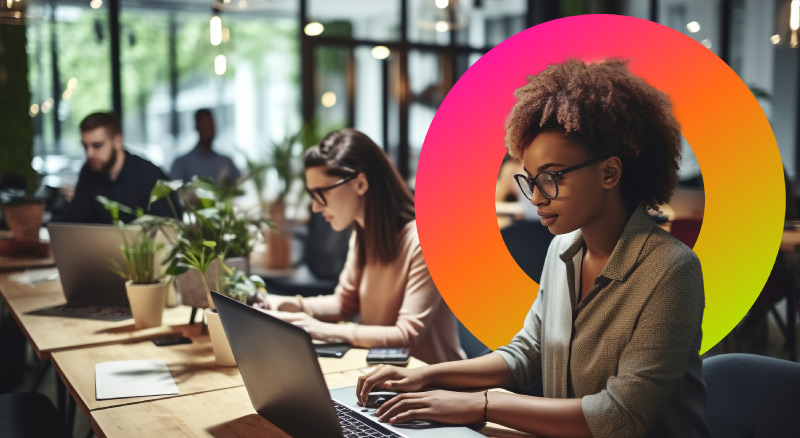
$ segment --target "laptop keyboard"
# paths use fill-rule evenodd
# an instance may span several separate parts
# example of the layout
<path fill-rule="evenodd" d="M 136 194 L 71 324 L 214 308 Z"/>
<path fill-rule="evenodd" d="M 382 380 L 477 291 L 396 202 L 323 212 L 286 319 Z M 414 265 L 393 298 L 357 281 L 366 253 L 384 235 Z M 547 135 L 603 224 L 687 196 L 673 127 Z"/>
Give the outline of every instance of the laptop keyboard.
<path fill-rule="evenodd" d="M 333 402 L 342 428 L 343 435 L 347 438 L 402 438 L 401 436 L 381 426 L 369 421 L 360 414 L 352 409 L 345 406 L 334 400 Z"/>
<path fill-rule="evenodd" d="M 28 313 L 49 316 L 55 316 L 70 317 L 114 321 L 119 321 L 133 317 L 130 308 L 122 307 L 91 305 L 76 303 L 68 303 L 61 305 L 37 310 Z"/>

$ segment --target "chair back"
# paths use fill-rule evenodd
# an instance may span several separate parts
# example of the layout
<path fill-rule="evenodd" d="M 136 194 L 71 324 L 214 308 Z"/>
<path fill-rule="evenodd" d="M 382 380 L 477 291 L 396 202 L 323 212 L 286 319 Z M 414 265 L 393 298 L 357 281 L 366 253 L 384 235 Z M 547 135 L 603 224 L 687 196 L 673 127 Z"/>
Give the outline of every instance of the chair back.
<path fill-rule="evenodd" d="M 682 218 L 673 220 L 670 226 L 670 234 L 671 234 L 690 248 L 693 248 L 697 240 L 702 224 L 702 219 L 696 218 Z"/>
<path fill-rule="evenodd" d="M 303 261 L 308 267 L 312 274 L 318 279 L 337 280 L 344 266 L 348 250 L 348 244 L 351 234 L 350 228 L 340 232 L 334 231 L 321 214 L 312 213 L 308 226 L 308 232 L 304 244 Z"/>
<path fill-rule="evenodd" d="M 737 353 L 717 355 L 703 360 L 702 374 L 707 388 L 707 419 L 713 437 L 742 438 L 792 437 L 797 436 L 800 426 L 800 363 L 770 357 Z"/>
<path fill-rule="evenodd" d="M 525 220 L 518 221 L 507 227 L 501 229 L 501 235 L 509 252 L 520 267 L 530 278 L 539 283 L 548 247 L 554 236 L 546 227 L 541 225 L 540 221 L 532 221 Z"/>

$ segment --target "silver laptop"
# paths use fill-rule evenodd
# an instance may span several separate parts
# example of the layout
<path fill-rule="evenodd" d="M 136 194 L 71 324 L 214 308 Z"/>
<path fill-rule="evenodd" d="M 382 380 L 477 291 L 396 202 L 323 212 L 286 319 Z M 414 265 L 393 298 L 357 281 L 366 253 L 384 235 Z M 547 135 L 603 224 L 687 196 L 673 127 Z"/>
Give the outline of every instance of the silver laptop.
<path fill-rule="evenodd" d="M 305 330 L 270 316 L 256 309 L 212 291 L 212 299 L 217 310 L 254 409 L 263 417 L 293 437 L 397 437 L 422 438 L 483 437 L 470 428 L 416 423 L 407 427 L 379 423 L 374 410 L 358 406 L 354 386 L 328 391 L 309 335 Z"/>
<path fill-rule="evenodd" d="M 122 263 L 122 256 L 120 246 L 123 242 L 121 230 L 114 225 L 98 225 L 55 223 L 49 223 L 48 228 L 51 247 L 67 304 L 37 310 L 31 313 L 41 315 L 70 317 L 116 321 L 123 320 L 131 317 L 130 307 L 127 297 L 124 279 L 109 270 L 109 257 Z M 134 229 L 126 229 L 127 238 L 132 239 L 138 231 Z"/>

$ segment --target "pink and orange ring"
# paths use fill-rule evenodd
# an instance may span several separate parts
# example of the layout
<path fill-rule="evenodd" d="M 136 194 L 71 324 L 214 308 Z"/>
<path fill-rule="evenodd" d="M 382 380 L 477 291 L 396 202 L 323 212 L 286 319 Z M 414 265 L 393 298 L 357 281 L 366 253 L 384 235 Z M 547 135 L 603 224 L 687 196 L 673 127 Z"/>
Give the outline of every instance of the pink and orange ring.
<path fill-rule="evenodd" d="M 694 249 L 701 261 L 704 276 L 706 307 L 704 316 L 702 353 L 718 343 L 742 318 L 761 291 L 775 261 L 783 228 L 785 201 L 781 158 L 771 128 L 756 99 L 737 75 L 710 50 L 678 31 L 638 18 L 608 15 L 586 15 L 551 21 L 519 33 L 491 50 L 470 68 L 447 95 L 430 126 L 421 153 L 416 180 L 417 221 L 421 245 L 429 270 L 444 299 L 467 328 L 491 349 L 504 345 L 522 328 L 524 318 L 537 294 L 538 285 L 524 274 L 507 251 L 497 225 L 494 198 L 496 179 L 504 154 L 504 123 L 515 100 L 512 92 L 526 83 L 526 76 L 542 71 L 547 65 L 574 58 L 589 61 L 612 57 L 630 60 L 629 69 L 669 95 L 683 134 L 695 153 L 704 178 L 706 203 L 703 226 Z"/>

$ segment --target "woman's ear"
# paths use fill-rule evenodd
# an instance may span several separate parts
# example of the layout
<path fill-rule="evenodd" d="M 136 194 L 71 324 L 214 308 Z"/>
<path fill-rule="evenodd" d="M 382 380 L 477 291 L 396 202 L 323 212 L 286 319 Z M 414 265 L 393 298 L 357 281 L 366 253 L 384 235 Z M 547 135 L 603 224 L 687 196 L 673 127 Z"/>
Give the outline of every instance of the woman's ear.
<path fill-rule="evenodd" d="M 368 180 L 365 173 L 361 172 L 357 176 L 354 180 L 357 195 L 364 195 L 368 191 L 369 187 Z"/>
<path fill-rule="evenodd" d="M 606 189 L 610 189 L 618 185 L 620 181 L 622 173 L 622 165 L 619 157 L 613 156 L 605 161 L 602 166 L 603 176 L 603 187 Z"/>

